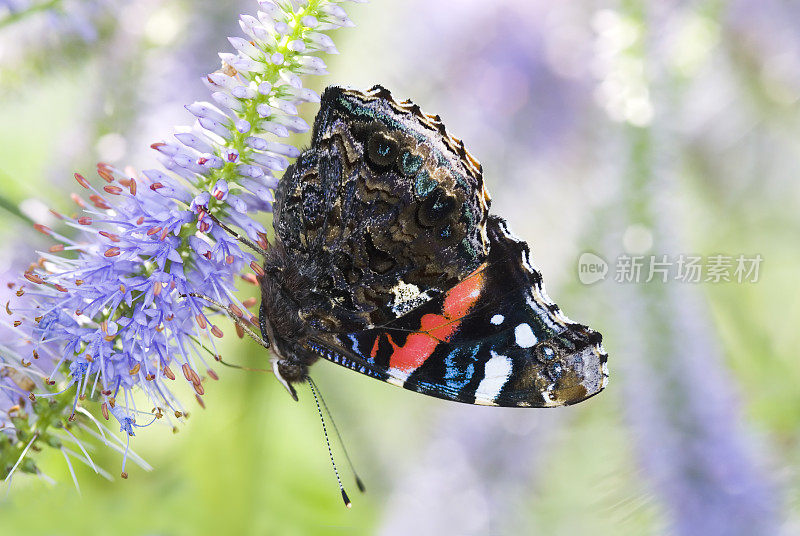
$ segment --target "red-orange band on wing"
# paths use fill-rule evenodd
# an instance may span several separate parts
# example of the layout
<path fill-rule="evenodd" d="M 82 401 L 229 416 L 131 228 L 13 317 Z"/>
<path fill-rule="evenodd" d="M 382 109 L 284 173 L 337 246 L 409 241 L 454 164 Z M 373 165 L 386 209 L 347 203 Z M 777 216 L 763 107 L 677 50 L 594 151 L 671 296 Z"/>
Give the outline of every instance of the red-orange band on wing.
<path fill-rule="evenodd" d="M 484 265 L 481 266 L 447 292 L 444 299 L 442 315 L 434 314 L 425 314 L 422 318 L 419 332 L 413 333 L 408 336 L 403 346 L 398 346 L 389 338 L 390 342 L 394 348 L 389 364 L 390 368 L 400 370 L 409 373 L 421 366 L 434 351 L 439 341 L 449 341 L 460 325 L 460 321 L 477 303 L 485 282 Z M 380 335 L 376 340 L 375 347 L 377 346 Z"/>

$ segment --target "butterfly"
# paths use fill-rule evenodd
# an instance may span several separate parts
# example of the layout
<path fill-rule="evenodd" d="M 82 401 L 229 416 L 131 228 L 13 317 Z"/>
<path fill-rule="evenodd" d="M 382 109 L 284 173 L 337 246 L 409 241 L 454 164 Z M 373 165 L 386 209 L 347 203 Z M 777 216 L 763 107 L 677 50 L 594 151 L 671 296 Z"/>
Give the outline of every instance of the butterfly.
<path fill-rule="evenodd" d="M 274 221 L 275 238 L 264 253 L 259 322 L 264 345 L 271 347 L 273 372 L 297 400 L 294 384 L 309 380 L 309 367 L 322 358 L 374 378 L 429 396 L 462 403 L 517 407 L 543 407 L 575 404 L 599 393 L 608 383 L 607 357 L 600 333 L 568 319 L 546 293 L 540 272 L 531 264 L 528 245 L 513 235 L 504 219 L 489 213 L 490 201 L 479 162 L 468 153 L 462 141 L 450 136 L 439 117 L 425 114 L 411 101 L 398 102 L 380 85 L 365 91 L 333 86 L 324 91 L 309 146 L 286 171 L 275 192 Z"/>

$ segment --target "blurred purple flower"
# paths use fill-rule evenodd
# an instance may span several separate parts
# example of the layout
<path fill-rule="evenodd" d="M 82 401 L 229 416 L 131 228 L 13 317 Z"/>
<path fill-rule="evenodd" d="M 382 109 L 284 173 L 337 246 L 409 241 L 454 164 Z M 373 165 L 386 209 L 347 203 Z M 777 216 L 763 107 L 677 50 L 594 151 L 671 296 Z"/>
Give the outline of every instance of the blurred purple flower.
<path fill-rule="evenodd" d="M 505 0 L 488 4 L 478 0 L 465 0 L 455 9 L 448 3 L 418 3 L 420 8 L 404 10 L 404 25 L 417 25 L 418 13 L 424 10 L 427 31 L 418 33 L 410 43 L 402 32 L 393 38 L 403 40 L 402 49 L 411 47 L 413 51 L 404 55 L 413 62 L 409 65 L 390 63 L 391 71 L 384 74 L 398 85 L 408 85 L 413 72 L 413 85 L 427 94 L 429 109 L 447 110 L 447 124 L 482 154 L 493 155 L 501 169 L 492 180 L 529 180 L 529 173 L 525 172 L 531 162 L 545 158 L 556 152 L 574 150 L 576 145 L 570 142 L 594 116 L 591 85 L 586 58 L 591 55 L 591 33 L 582 20 L 589 10 L 581 6 L 522 0 Z M 415 59 L 430 50 L 437 52 L 429 61 L 418 63 Z M 451 98 L 454 87 L 463 88 L 458 99 Z"/>
<path fill-rule="evenodd" d="M 626 412 L 637 439 L 637 449 L 648 479 L 653 483 L 668 507 L 674 534 L 687 535 L 723 534 L 732 535 L 777 534 L 777 498 L 768 476 L 756 462 L 754 446 L 744 433 L 733 380 L 723 367 L 719 349 L 713 340 L 713 327 L 692 288 L 673 283 L 666 286 L 666 294 L 631 287 L 619 293 L 615 308 L 619 313 L 621 325 L 629 325 L 630 329 L 619 331 L 619 354 L 625 365 L 620 365 Z"/>
<path fill-rule="evenodd" d="M 729 41 L 741 51 L 754 57 L 748 58 L 754 60 L 759 68 L 763 69 L 762 75 L 769 77 L 776 76 L 794 87 L 794 92 L 800 91 L 800 36 L 797 31 L 800 24 L 800 6 L 796 3 L 771 0 L 755 2 L 751 0 L 734 0 L 726 4 L 723 20 L 727 30 L 732 32 L 736 38 Z"/>
<path fill-rule="evenodd" d="M 95 41 L 98 37 L 97 25 L 103 17 L 109 16 L 114 8 L 118 7 L 116 0 L 90 0 L 86 1 L 66 0 L 0 0 L 0 27 L 25 18 L 40 17 L 49 29 L 49 38 L 70 36 L 74 35 L 87 42 Z"/>
<path fill-rule="evenodd" d="M 442 409 L 421 457 L 405 466 L 391 468 L 399 483 L 393 490 L 380 533 L 384 536 L 415 534 L 457 534 L 461 535 L 524 534 L 528 528 L 526 501 L 533 495 L 532 484 L 547 467 L 547 457 L 543 454 L 551 451 L 557 443 L 559 433 L 569 420 L 568 416 L 558 411 L 522 412 L 452 405 Z"/>
<path fill-rule="evenodd" d="M 636 437 L 638 455 L 646 474 L 667 508 L 672 533 L 689 536 L 710 534 L 745 535 L 778 533 L 779 496 L 761 454 L 747 433 L 739 405 L 736 379 L 725 369 L 715 329 L 696 286 L 670 281 L 663 283 L 656 281 L 614 285 L 611 309 L 617 317 L 617 337 L 625 412 Z M 680 162 L 674 153 L 682 142 L 677 136 L 681 92 L 677 92 L 664 56 L 669 48 L 669 33 L 661 31 L 685 12 L 654 7 L 647 11 L 647 29 L 640 37 L 646 48 L 635 42 L 621 54 L 642 55 L 651 67 L 648 91 L 661 107 L 648 128 L 639 130 L 631 136 L 627 168 L 616 173 L 627 196 L 616 208 L 608 237 L 608 258 L 617 258 L 619 238 L 626 226 L 639 225 L 653 234 L 653 251 L 674 258 L 686 250 L 681 220 L 675 215 L 686 214 L 685 199 L 680 194 Z M 674 195 L 656 195 L 668 191 Z"/>

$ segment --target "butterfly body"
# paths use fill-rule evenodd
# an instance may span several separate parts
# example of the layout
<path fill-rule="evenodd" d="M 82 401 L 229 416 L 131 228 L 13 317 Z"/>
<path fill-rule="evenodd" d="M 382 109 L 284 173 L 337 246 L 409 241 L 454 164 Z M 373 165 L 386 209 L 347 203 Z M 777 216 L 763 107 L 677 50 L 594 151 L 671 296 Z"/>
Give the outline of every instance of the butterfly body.
<path fill-rule="evenodd" d="M 505 406 L 551 406 L 575 403 L 601 391 L 607 381 L 606 358 L 599 333 L 567 319 L 545 294 L 540 273 L 530 263 L 527 245 L 513 236 L 502 219 L 489 214 L 490 199 L 483 182 L 480 165 L 466 150 L 462 142 L 449 135 L 438 117 L 425 115 L 414 103 L 394 101 L 388 91 L 378 85 L 367 92 L 331 87 L 323 95 L 310 146 L 286 172 L 277 190 L 274 211 L 275 242 L 265 256 L 260 317 L 263 337 L 272 343 L 277 354 L 273 368 L 294 395 L 291 383 L 305 379 L 310 365 L 321 357 L 378 379 L 428 395 L 461 402 Z"/>

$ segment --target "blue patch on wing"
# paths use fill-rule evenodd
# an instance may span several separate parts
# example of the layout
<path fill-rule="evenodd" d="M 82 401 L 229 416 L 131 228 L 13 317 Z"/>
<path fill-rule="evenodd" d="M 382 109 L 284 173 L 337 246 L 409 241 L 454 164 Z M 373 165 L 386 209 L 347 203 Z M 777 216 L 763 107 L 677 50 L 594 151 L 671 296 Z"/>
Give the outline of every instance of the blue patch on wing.
<path fill-rule="evenodd" d="M 473 377 L 475 370 L 475 359 L 480 349 L 480 345 L 475 345 L 471 347 L 459 347 L 450 352 L 445 358 L 445 367 L 444 382 L 449 388 L 459 390 L 466 386 Z"/>
<path fill-rule="evenodd" d="M 443 359 L 444 371 L 440 381 L 434 382 L 418 381 L 419 391 L 428 394 L 434 394 L 440 396 L 457 399 L 474 378 L 476 371 L 477 357 L 481 348 L 481 344 L 454 347 Z"/>

